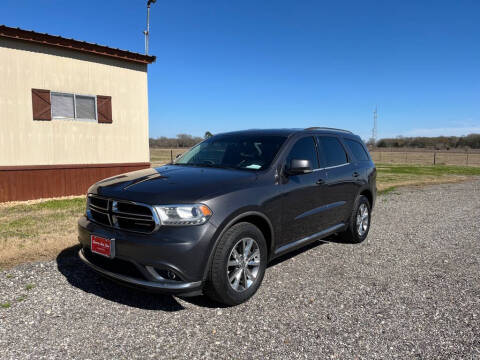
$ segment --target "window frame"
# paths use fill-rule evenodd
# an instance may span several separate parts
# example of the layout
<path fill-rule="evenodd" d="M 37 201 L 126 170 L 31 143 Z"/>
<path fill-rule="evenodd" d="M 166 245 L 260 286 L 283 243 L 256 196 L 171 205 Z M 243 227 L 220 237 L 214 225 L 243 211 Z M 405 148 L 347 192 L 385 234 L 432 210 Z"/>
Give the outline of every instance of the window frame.
<path fill-rule="evenodd" d="M 329 134 L 316 134 L 315 137 L 316 143 L 317 141 L 318 154 L 319 162 L 321 158 L 324 165 L 326 165 L 326 160 L 325 156 L 321 151 L 320 145 L 321 141 L 320 137 L 326 137 L 335 138 L 339 143 L 344 151 L 344 152 L 346 156 L 346 162 L 342 164 L 331 166 L 325 166 L 320 168 L 319 170 L 326 170 L 339 167 L 345 166 L 351 164 L 351 157 L 348 150 L 340 137 L 338 136 L 333 135 Z"/>
<path fill-rule="evenodd" d="M 94 122 L 98 123 L 97 96 L 93 95 L 82 94 L 76 93 L 71 93 L 56 91 L 50 91 L 51 114 L 52 120 L 66 120 L 75 121 L 90 122 Z M 74 116 L 72 119 L 71 117 L 53 116 L 53 110 L 52 95 L 64 95 L 73 96 L 73 108 Z M 77 118 L 76 99 L 77 96 L 85 97 L 94 99 L 94 107 L 95 119 Z"/>

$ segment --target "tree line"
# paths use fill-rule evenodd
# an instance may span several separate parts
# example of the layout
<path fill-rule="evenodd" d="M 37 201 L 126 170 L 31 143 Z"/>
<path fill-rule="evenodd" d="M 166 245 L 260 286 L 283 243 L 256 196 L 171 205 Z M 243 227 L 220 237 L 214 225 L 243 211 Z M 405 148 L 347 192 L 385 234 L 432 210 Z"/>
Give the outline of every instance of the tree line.
<path fill-rule="evenodd" d="M 405 137 L 399 136 L 395 138 L 387 138 L 381 139 L 376 142 L 375 146 L 381 148 L 420 148 L 440 150 L 459 149 L 480 149 L 480 134 L 469 134 L 469 135 L 457 137 L 457 136 L 422 137 Z"/>
<path fill-rule="evenodd" d="M 453 136 L 425 137 L 407 137 L 399 136 L 395 138 L 384 138 L 379 140 L 375 143 L 375 147 L 382 148 L 420 148 L 440 150 L 457 149 L 480 149 L 480 134 L 469 134 L 469 135 L 457 137 Z M 149 138 L 150 147 L 155 148 L 189 148 L 212 135 L 208 130 L 203 137 L 193 136 L 189 134 L 179 134 L 174 138 L 165 137 Z M 366 143 L 370 146 L 374 145 L 371 140 Z"/>
<path fill-rule="evenodd" d="M 156 138 L 150 138 L 149 143 L 151 148 L 190 148 L 203 140 L 213 135 L 208 131 L 204 133 L 204 137 L 193 136 L 189 134 L 178 134 L 175 138 L 171 138 L 163 136 Z"/>

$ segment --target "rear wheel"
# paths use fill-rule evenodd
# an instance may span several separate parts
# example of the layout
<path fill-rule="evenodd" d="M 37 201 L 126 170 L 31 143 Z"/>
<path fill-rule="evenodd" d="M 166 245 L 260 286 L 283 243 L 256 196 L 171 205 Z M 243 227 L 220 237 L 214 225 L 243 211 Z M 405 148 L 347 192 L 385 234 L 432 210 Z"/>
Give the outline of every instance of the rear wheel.
<path fill-rule="evenodd" d="M 264 275 L 267 261 L 267 251 L 266 242 L 262 233 L 257 227 L 250 223 L 243 222 L 234 225 L 223 234 L 215 251 L 208 278 L 205 290 L 205 294 L 213 300 L 229 305 L 236 305 L 244 302 L 254 295 L 261 283 Z"/>
<path fill-rule="evenodd" d="M 365 240 L 368 234 L 370 226 L 371 216 L 371 206 L 367 197 L 362 195 L 360 195 L 356 200 L 349 221 L 347 230 L 340 234 L 340 238 L 346 242 L 355 243 L 360 243 Z"/>

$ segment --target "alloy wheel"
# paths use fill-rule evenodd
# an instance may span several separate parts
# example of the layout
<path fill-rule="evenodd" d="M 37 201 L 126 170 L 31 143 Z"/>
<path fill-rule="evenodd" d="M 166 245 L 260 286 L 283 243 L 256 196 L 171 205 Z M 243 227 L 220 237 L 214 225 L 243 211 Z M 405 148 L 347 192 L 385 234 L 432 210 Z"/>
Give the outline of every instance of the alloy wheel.
<path fill-rule="evenodd" d="M 256 241 L 251 238 L 242 238 L 233 247 L 228 258 L 227 269 L 227 278 L 232 289 L 239 292 L 245 291 L 247 289 L 256 281 L 260 266 L 260 250 Z"/>
<path fill-rule="evenodd" d="M 366 232 L 368 228 L 369 224 L 369 211 L 367 205 L 363 202 L 359 207 L 358 211 L 357 212 L 357 217 L 356 222 L 358 235 L 362 237 Z"/>

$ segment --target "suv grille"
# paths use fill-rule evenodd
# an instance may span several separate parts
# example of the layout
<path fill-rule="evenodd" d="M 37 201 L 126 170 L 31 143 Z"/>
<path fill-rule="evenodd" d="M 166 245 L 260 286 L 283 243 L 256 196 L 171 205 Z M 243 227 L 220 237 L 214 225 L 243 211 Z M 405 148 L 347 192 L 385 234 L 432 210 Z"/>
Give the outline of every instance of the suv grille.
<path fill-rule="evenodd" d="M 111 227 L 123 230 L 144 233 L 150 233 L 158 229 L 160 222 L 155 211 L 151 206 L 144 204 L 122 200 L 118 200 L 96 196 L 89 193 L 87 200 L 87 217 L 94 222 Z"/>

